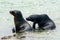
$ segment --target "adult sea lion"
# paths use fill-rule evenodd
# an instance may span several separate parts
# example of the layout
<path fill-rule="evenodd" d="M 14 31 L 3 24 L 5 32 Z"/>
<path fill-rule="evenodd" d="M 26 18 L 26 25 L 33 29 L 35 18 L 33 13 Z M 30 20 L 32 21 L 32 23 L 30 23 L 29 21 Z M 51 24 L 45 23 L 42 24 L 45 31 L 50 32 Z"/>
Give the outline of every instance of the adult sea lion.
<path fill-rule="evenodd" d="M 34 25 L 38 24 L 38 29 L 47 30 L 52 30 L 56 28 L 55 23 L 49 18 L 47 14 L 43 14 L 39 15 L 31 15 L 25 19 L 29 20 L 27 21 L 32 21 L 33 23 L 33 29 L 37 29 L 35 28 L 36 26 Z"/>
<path fill-rule="evenodd" d="M 10 15 L 11 13 L 14 17 L 14 20 L 15 28 L 12 29 L 14 34 L 15 31 L 16 33 L 28 31 L 31 31 L 31 27 L 29 23 L 23 18 L 21 11 L 17 10 L 12 10 L 11 12 L 10 10 Z"/>

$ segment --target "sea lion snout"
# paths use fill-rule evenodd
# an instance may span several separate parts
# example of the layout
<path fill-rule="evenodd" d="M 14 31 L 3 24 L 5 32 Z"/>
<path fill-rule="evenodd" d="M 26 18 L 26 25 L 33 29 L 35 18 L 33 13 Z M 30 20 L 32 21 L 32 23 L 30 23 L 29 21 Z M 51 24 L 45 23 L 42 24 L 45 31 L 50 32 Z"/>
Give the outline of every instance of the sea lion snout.
<path fill-rule="evenodd" d="M 29 20 L 29 18 L 26 18 L 26 20 Z"/>
<path fill-rule="evenodd" d="M 29 17 L 27 17 L 26 20 L 28 20 L 28 21 L 32 19 Z"/>
<path fill-rule="evenodd" d="M 10 11 L 10 13 L 13 13 L 15 11 Z"/>
<path fill-rule="evenodd" d="M 33 18 L 29 17 L 27 17 L 26 20 L 31 21 L 35 21 Z"/>
<path fill-rule="evenodd" d="M 14 11 L 10 11 L 10 14 L 15 15 L 15 12 Z"/>
<path fill-rule="evenodd" d="M 17 10 L 16 10 L 11 10 L 10 13 L 13 14 L 17 14 L 21 12 Z"/>
<path fill-rule="evenodd" d="M 21 11 L 17 10 L 11 10 L 10 13 L 11 14 L 16 17 L 22 17 L 22 15 Z"/>

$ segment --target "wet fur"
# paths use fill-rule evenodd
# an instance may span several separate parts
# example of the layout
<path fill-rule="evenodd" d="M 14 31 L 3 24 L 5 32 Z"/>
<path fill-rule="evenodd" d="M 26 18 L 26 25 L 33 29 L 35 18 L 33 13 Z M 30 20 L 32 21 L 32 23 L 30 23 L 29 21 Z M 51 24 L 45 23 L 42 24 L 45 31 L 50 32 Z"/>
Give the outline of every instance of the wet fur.
<path fill-rule="evenodd" d="M 26 18 L 28 21 L 32 21 L 33 23 L 33 29 L 37 29 L 35 28 L 36 26 L 34 25 L 38 24 L 38 29 L 41 30 L 52 30 L 56 28 L 55 23 L 47 16 L 49 15 L 43 14 L 39 15 L 32 15 Z"/>
<path fill-rule="evenodd" d="M 12 10 L 14 11 L 10 11 L 10 15 L 11 13 L 14 17 L 14 20 L 15 28 L 12 29 L 13 33 L 16 32 L 17 33 L 21 32 L 30 31 L 31 29 L 31 25 L 30 27 L 29 23 L 27 23 L 23 17 L 21 12 L 17 10 Z"/>

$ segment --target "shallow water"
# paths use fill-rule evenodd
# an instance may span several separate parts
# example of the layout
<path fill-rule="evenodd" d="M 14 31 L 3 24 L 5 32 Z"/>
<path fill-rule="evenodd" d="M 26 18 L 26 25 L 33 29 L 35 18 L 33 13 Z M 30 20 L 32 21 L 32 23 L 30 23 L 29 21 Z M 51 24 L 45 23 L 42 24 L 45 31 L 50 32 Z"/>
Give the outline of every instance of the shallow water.
<path fill-rule="evenodd" d="M 41 32 L 35 32 L 27 33 L 28 36 L 27 36 L 25 40 L 28 40 L 26 39 L 31 40 L 59 40 L 60 38 L 60 24 L 59 26 L 60 22 L 60 0 L 37 0 L 39 1 L 35 0 L 0 0 L 0 38 L 4 36 L 12 34 L 11 28 L 12 29 L 14 27 L 14 23 L 13 20 L 14 22 L 13 17 L 14 16 L 10 15 L 9 11 L 12 10 L 20 10 L 22 13 L 24 18 L 28 17 L 29 15 L 36 14 L 48 14 L 50 18 L 54 21 L 56 25 L 56 29 L 53 31 L 44 32 L 40 33 Z M 32 26 L 32 22 L 28 22 L 31 24 Z M 21 38 L 21 40 L 22 40 L 22 39 Z M 24 40 L 24 39 L 23 38 L 23 40 Z"/>

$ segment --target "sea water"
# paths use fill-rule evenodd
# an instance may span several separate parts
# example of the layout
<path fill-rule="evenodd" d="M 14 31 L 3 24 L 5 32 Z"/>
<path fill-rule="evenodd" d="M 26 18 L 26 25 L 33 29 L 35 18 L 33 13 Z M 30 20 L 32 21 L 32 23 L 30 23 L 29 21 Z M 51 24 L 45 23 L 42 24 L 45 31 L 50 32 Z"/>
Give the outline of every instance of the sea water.
<path fill-rule="evenodd" d="M 13 20 L 14 17 L 8 12 L 11 10 L 20 10 L 21 11 L 24 18 L 25 20 L 27 16 L 28 17 L 29 15 L 36 14 L 40 14 L 38 15 L 42 14 L 46 14 L 54 21 L 56 25 L 56 29 L 52 31 L 42 32 L 43 33 L 37 32 L 33 32 L 26 34 L 28 35 L 26 39 L 25 38 L 25 40 L 29 39 L 27 40 L 60 40 L 60 24 L 59 26 L 60 22 L 60 0 L 0 0 L 0 38 L 4 36 L 12 34 L 12 28 L 15 27 L 14 24 L 14 18 Z M 31 26 L 32 26 L 32 22 L 29 22 Z"/>

